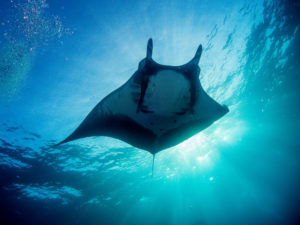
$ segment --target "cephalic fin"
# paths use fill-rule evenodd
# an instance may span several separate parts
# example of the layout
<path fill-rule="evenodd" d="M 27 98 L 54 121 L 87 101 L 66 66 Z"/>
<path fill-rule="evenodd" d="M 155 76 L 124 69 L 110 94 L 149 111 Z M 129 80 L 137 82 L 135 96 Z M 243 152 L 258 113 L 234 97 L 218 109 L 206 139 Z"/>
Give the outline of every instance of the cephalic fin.
<path fill-rule="evenodd" d="M 151 37 L 148 41 L 147 46 L 147 50 L 146 57 L 147 59 L 151 59 L 152 58 L 153 46 L 153 41 Z"/>
<path fill-rule="evenodd" d="M 191 61 L 193 64 L 198 64 L 200 60 L 202 53 L 202 49 L 203 51 L 202 45 L 200 44 L 197 50 L 195 55 Z"/>

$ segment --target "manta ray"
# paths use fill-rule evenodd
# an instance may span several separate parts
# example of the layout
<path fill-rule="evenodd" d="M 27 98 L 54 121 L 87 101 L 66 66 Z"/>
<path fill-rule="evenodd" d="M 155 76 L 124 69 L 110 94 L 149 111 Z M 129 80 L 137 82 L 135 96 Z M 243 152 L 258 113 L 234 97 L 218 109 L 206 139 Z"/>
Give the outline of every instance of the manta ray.
<path fill-rule="evenodd" d="M 193 136 L 206 128 L 230 111 L 226 105 L 221 105 L 209 96 L 203 89 L 199 79 L 200 69 L 198 65 L 202 52 L 202 45 L 199 46 L 194 57 L 186 64 L 179 66 L 162 65 L 152 60 L 153 42 L 150 37 L 147 46 L 146 58 L 140 61 L 137 70 L 129 79 L 126 83 L 108 95 L 97 104 L 73 133 L 57 145 L 78 139 L 93 136 L 107 136 L 119 139 L 133 146 L 147 151 L 153 154 L 153 160 L 156 153 L 163 150 L 174 146 Z"/>

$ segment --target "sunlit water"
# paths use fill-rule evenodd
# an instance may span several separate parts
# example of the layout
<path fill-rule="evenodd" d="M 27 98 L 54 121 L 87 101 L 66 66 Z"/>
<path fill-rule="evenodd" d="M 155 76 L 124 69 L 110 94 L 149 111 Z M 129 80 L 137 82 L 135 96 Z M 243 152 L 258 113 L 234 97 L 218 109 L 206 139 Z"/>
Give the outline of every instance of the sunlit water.
<path fill-rule="evenodd" d="M 127 1 L 81 1 L 32 0 L 4 1 L 0 3 L 0 217 L 0 224 L 71 224 L 230 224 L 295 224 L 299 223 L 300 157 L 300 51 L 299 20 L 300 4 L 298 0 L 265 1 Z M 180 65 L 191 59 L 200 43 L 205 47 L 199 64 L 201 68 L 200 80 L 205 90 L 220 103 L 228 105 L 231 112 L 207 129 L 175 147 L 163 151 L 156 155 L 153 178 L 151 177 L 152 155 L 142 150 L 134 148 L 116 139 L 102 137 L 88 138 L 54 148 L 48 147 L 66 137 L 101 99 L 129 79 L 146 53 L 146 42 L 150 36 L 154 41 L 153 57 L 159 64 Z"/>

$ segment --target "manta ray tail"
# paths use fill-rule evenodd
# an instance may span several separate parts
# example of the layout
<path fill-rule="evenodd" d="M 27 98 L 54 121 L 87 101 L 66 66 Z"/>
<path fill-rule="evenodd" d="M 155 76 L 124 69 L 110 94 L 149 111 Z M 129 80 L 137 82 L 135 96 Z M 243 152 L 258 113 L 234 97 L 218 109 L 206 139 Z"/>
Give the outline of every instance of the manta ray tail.
<path fill-rule="evenodd" d="M 152 179 L 153 177 L 154 169 L 155 155 L 154 153 L 153 155 L 152 168 Z"/>

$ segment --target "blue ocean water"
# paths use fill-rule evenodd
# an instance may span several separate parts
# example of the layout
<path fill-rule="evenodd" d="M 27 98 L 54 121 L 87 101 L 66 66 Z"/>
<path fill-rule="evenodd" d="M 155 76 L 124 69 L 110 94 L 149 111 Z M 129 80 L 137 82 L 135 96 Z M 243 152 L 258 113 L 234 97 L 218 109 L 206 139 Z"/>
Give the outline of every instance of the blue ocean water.
<path fill-rule="evenodd" d="M 61 224 L 68 225 L 83 224 L 87 225 L 110 224 L 170 224 L 174 225 L 223 224 L 300 224 L 300 218 L 300 99 L 300 4 L 299 0 L 253 1 L 229 0 L 157 1 L 31 0 L 2 0 L 0 7 L 0 224 L 36 225 Z M 151 175 L 152 155 L 113 138 L 97 137 L 83 139 L 53 148 L 49 147 L 68 136 L 100 100 L 127 80 L 137 68 L 139 61 L 145 57 L 146 45 L 149 36 L 154 40 L 153 58 L 161 64 L 180 65 L 190 60 L 201 42 L 204 48 L 200 64 L 201 70 L 200 81 L 207 93 L 219 102 L 229 106 L 230 112 L 207 129 L 175 147 L 162 151 L 156 155 L 153 179 Z"/>

